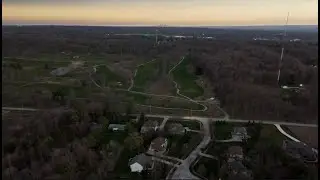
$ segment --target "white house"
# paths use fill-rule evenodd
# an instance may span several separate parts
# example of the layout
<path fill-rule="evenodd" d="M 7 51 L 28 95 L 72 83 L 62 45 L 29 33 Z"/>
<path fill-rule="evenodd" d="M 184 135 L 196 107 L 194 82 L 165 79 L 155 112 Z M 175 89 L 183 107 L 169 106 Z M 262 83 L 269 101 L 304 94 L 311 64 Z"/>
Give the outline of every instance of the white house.
<path fill-rule="evenodd" d="M 151 157 L 144 154 L 140 154 L 134 157 L 129 160 L 129 165 L 132 173 L 133 172 L 139 172 L 139 173 L 144 170 L 148 168 L 148 167 L 151 163 L 152 161 Z"/>

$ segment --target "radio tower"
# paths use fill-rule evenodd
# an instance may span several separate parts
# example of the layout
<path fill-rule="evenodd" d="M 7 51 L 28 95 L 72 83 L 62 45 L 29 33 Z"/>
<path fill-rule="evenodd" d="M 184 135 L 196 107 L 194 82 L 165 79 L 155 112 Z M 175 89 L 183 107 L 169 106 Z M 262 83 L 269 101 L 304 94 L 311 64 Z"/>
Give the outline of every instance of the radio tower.
<path fill-rule="evenodd" d="M 158 33 L 159 31 L 157 27 L 156 32 L 156 42 L 155 42 L 157 46 L 158 42 Z"/>
<path fill-rule="evenodd" d="M 282 39 L 282 47 L 280 59 L 279 63 L 279 67 L 277 81 L 279 86 L 280 77 L 281 73 L 281 69 L 283 57 L 284 49 L 284 42 L 283 42 L 285 38 L 287 29 L 289 14 L 289 12 L 288 12 L 286 20 L 286 23 L 284 27 L 284 31 Z M 281 41 L 280 42 L 281 44 Z"/>

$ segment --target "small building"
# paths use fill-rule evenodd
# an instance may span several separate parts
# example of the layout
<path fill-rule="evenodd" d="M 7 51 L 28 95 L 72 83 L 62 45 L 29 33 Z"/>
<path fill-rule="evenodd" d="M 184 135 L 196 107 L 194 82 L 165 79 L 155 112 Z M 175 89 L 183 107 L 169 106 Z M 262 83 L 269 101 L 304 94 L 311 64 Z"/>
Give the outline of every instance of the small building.
<path fill-rule="evenodd" d="M 145 122 L 141 128 L 140 132 L 142 133 L 153 132 L 157 131 L 159 127 L 159 122 L 154 120 L 149 120 Z"/>
<path fill-rule="evenodd" d="M 182 124 L 178 123 L 168 123 L 167 127 L 166 128 L 166 129 L 170 134 L 179 135 L 185 134 L 186 130 L 184 126 Z"/>
<path fill-rule="evenodd" d="M 122 124 L 109 124 L 108 129 L 108 130 L 117 131 L 125 131 L 126 129 L 126 125 Z"/>
<path fill-rule="evenodd" d="M 240 141 L 244 141 L 242 140 L 247 139 L 251 137 L 248 135 L 245 127 L 235 127 L 234 129 L 233 127 L 233 132 L 231 133 L 232 137 L 232 139 L 238 140 Z"/>
<path fill-rule="evenodd" d="M 152 141 L 150 145 L 149 150 L 150 153 L 163 154 L 166 150 L 168 144 L 168 140 L 166 138 L 162 137 L 158 137 Z"/>
<path fill-rule="evenodd" d="M 152 158 L 151 157 L 144 154 L 140 154 L 130 159 L 128 165 L 130 166 L 131 172 L 139 172 L 139 173 L 144 170 L 148 169 L 148 168 L 150 165 L 152 161 Z"/>
<path fill-rule="evenodd" d="M 243 150 L 241 146 L 232 146 L 228 148 L 228 155 L 229 159 L 243 160 Z"/>
<path fill-rule="evenodd" d="M 305 162 L 317 162 L 318 160 L 317 154 L 312 150 L 312 148 L 301 142 L 298 142 L 285 140 L 283 142 L 283 148 L 286 153 L 290 156 L 294 158 L 302 160 Z"/>

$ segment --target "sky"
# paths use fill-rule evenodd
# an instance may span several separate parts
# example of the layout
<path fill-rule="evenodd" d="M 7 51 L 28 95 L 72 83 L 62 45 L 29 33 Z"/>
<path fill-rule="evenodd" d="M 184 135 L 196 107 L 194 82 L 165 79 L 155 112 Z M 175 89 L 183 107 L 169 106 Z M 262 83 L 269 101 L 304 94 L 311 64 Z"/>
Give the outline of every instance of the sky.
<path fill-rule="evenodd" d="M 63 25 L 96 25 L 100 26 L 109 25 L 139 25 L 152 26 L 156 25 L 181 26 L 242 26 L 265 25 L 283 25 L 289 11 L 289 25 L 318 25 L 318 0 L 2 0 L 2 20 L 3 24 Z"/>

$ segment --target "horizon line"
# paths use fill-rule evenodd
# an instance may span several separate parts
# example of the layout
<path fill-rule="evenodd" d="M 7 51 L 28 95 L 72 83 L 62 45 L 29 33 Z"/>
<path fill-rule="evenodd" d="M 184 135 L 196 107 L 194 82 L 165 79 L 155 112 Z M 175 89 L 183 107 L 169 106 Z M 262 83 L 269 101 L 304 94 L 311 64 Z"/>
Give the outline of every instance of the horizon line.
<path fill-rule="evenodd" d="M 285 26 L 285 25 L 161 25 L 163 24 L 157 25 L 138 25 L 140 24 L 134 25 L 125 25 L 127 24 L 119 25 L 120 24 L 114 25 L 92 25 L 74 24 L 2 24 L 2 26 L 74 26 L 93 27 L 266 27 L 271 26 L 275 27 L 280 26 L 278 27 Z M 286 25 L 288 26 L 318 26 L 318 24 L 292 24 L 290 25 Z"/>

